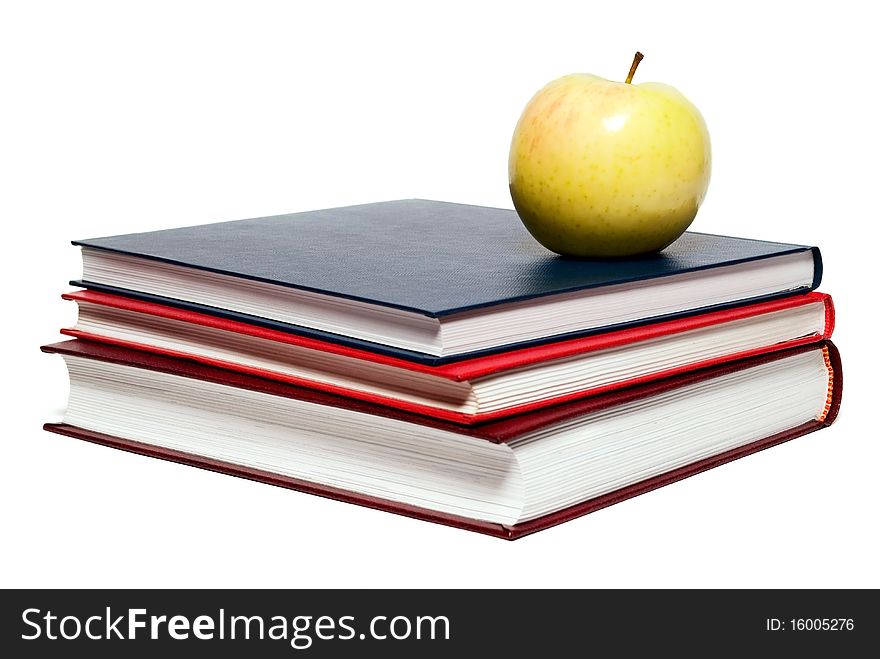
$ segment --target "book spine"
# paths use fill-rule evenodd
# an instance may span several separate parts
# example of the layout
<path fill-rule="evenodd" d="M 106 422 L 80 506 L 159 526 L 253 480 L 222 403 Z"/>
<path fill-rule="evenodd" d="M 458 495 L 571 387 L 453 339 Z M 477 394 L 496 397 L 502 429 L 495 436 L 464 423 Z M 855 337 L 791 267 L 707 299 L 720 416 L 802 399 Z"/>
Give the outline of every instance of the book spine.
<path fill-rule="evenodd" d="M 826 295 L 824 298 L 825 312 L 825 323 L 823 335 L 823 338 L 827 339 L 830 338 L 833 333 L 835 327 L 836 319 L 835 309 L 833 301 L 830 295 Z"/>
<path fill-rule="evenodd" d="M 810 290 L 814 290 L 818 288 L 821 282 L 823 274 L 823 262 L 820 249 L 815 246 L 810 248 L 814 259 L 814 271 L 813 280 L 811 284 Z"/>

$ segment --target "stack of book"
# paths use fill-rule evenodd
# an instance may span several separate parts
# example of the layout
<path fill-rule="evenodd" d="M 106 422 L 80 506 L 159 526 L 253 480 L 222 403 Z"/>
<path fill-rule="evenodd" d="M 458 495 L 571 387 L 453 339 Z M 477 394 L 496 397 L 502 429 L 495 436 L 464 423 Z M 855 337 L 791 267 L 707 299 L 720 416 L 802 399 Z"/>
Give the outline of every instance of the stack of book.
<path fill-rule="evenodd" d="M 42 348 L 65 357 L 72 386 L 64 422 L 45 425 L 47 430 L 101 444 L 511 539 L 551 526 L 831 424 L 840 403 L 841 369 L 838 352 L 828 340 L 834 324 L 831 298 L 817 292 L 822 264 L 817 248 L 688 232 L 660 254 L 623 260 L 575 260 L 555 256 L 532 240 L 513 211 L 422 200 L 404 200 L 80 241 L 84 268 L 79 291 L 63 295 L 80 306 L 77 326 L 61 330 L 74 339 Z"/>

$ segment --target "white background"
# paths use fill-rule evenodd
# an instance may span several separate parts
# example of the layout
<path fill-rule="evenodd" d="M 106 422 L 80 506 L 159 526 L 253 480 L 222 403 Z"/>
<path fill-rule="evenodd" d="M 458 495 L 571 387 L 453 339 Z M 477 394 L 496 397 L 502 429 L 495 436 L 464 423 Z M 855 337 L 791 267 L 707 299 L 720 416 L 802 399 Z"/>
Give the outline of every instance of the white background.
<path fill-rule="evenodd" d="M 877 439 L 878 142 L 877 63 L 872 57 L 876 23 L 867 3 L 739 3 L 720 9 L 710 3 L 584 2 L 426 3 L 153 2 L 6 2 L 0 17 L 0 197 L 3 237 L 3 440 L 0 485 L 0 586 L 505 587 L 879 587 L 877 539 L 880 455 Z M 43 432 L 39 425 L 62 416 L 68 387 L 62 361 L 37 350 L 74 321 L 75 306 L 58 298 L 81 267 L 73 239 L 399 198 L 421 197 L 511 208 L 505 177 L 509 139 L 522 107 L 536 90 L 555 77 L 580 70 L 622 80 L 637 48 L 646 54 L 635 81 L 662 81 L 679 88 L 702 110 L 713 141 L 713 173 L 707 199 L 692 228 L 699 231 L 820 245 L 827 266 L 822 290 L 833 294 L 838 310 L 837 342 L 845 363 L 845 402 L 835 427 L 513 543 L 115 451 Z"/>

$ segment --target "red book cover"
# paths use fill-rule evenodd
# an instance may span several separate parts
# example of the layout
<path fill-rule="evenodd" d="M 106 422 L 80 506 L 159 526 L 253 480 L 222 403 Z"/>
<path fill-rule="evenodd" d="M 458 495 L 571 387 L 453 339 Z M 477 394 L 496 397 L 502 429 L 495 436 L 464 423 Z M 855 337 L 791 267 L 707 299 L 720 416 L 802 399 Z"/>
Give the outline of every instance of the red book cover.
<path fill-rule="evenodd" d="M 88 290 L 64 294 L 63 298 L 87 305 L 117 309 L 151 318 L 160 318 L 254 338 L 387 367 L 428 375 L 453 382 L 470 383 L 486 377 L 584 355 L 623 348 L 671 336 L 807 306 L 821 304 L 824 310 L 824 321 L 819 331 L 801 336 L 794 336 L 781 343 L 760 343 L 746 349 L 695 360 L 598 385 L 488 411 L 465 412 L 359 388 L 356 384 L 341 385 L 246 364 L 231 358 L 220 359 L 201 353 L 196 348 L 174 349 L 164 345 L 111 336 L 100 331 L 86 331 L 80 328 L 67 328 L 60 331 L 66 335 L 195 361 L 208 365 L 381 404 L 458 423 L 472 424 L 519 414 L 533 410 L 751 356 L 816 342 L 831 337 L 834 325 L 834 307 L 830 296 L 815 292 L 626 329 L 470 358 L 435 366 L 211 315 L 127 297 Z"/>
<path fill-rule="evenodd" d="M 838 414 L 842 389 L 842 368 L 837 348 L 829 341 L 805 345 L 734 361 L 625 389 L 546 408 L 530 413 L 480 424 L 464 425 L 347 398 L 174 358 L 85 341 L 69 341 L 42 347 L 44 352 L 78 356 L 219 383 L 230 386 L 383 416 L 443 429 L 496 443 L 509 442 L 531 432 L 592 412 L 605 409 L 808 351 L 822 351 L 828 378 L 828 396 L 824 411 L 815 419 L 731 450 L 720 453 L 539 518 L 510 526 L 476 520 L 360 494 L 230 463 L 91 431 L 63 423 L 49 423 L 43 427 L 49 431 L 128 451 L 383 510 L 390 512 L 476 531 L 507 539 L 515 539 L 575 518 L 830 425 Z"/>

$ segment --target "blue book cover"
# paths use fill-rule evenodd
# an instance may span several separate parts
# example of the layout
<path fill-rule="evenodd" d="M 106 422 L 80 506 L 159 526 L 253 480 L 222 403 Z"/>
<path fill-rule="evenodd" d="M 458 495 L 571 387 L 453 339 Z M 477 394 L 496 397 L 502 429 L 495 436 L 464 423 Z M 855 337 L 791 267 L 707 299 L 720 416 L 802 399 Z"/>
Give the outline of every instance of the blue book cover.
<path fill-rule="evenodd" d="M 519 302 L 641 282 L 799 253 L 810 252 L 813 264 L 809 278 L 796 287 L 728 301 L 716 307 L 805 292 L 818 286 L 821 275 L 821 257 L 815 247 L 689 232 L 658 254 L 625 259 L 595 260 L 564 258 L 545 249 L 530 236 L 513 210 L 425 200 L 401 200 L 75 241 L 75 245 L 184 267 L 398 310 L 442 320 L 474 312 L 491 313 Z M 242 313 L 201 301 L 169 298 L 137 287 L 120 287 L 112 282 L 83 279 L 73 284 L 186 307 L 432 363 L 442 362 L 444 358 L 415 351 Z M 456 359 L 511 347 L 505 344 L 455 355 Z M 580 333 L 613 330 L 621 325 L 584 329 Z M 531 339 L 519 345 L 561 338 L 557 336 Z M 659 319 L 647 317 L 627 322 L 626 326 Z M 705 310 L 698 307 L 683 310 L 678 316 Z"/>

